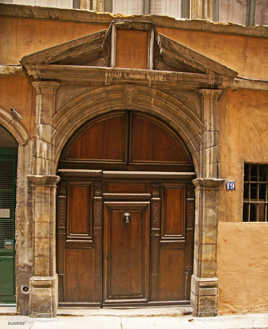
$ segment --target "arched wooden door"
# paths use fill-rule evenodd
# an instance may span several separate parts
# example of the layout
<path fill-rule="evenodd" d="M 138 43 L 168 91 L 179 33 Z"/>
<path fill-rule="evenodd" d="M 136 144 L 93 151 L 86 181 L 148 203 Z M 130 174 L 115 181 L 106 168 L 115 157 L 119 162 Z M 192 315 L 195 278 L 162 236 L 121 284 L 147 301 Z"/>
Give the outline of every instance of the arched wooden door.
<path fill-rule="evenodd" d="M 155 118 L 135 111 L 116 111 L 97 118 L 84 125 L 68 142 L 61 156 L 58 173 L 61 177 L 57 198 L 57 269 L 59 277 L 59 300 L 61 305 L 128 305 L 185 304 L 189 302 L 193 244 L 194 210 L 193 187 L 191 181 L 194 175 L 191 157 L 182 140 L 166 124 Z"/>

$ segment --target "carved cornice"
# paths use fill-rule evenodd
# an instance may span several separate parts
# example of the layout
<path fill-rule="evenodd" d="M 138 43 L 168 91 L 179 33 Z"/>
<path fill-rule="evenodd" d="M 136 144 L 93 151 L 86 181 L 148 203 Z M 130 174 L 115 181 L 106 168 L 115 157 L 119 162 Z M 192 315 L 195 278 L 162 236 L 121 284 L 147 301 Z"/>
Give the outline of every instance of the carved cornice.
<path fill-rule="evenodd" d="M 42 80 L 46 79 L 55 80 L 71 83 L 79 82 L 81 84 L 89 84 L 95 86 L 111 85 L 125 83 L 136 83 L 140 85 L 152 86 L 167 85 L 173 86 L 180 85 L 185 89 L 213 88 L 216 86 L 221 84 L 222 78 L 203 73 L 175 72 L 169 71 L 165 71 L 128 69 L 104 67 L 81 66 L 67 65 L 50 65 L 34 64 L 32 65 L 26 65 L 27 74 L 35 80 Z"/>

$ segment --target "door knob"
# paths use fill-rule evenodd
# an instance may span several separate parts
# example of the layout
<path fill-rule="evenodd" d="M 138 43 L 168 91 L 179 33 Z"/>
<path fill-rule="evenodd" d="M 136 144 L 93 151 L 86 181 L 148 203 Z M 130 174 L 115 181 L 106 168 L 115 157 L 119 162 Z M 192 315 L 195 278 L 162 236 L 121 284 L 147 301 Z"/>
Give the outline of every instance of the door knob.
<path fill-rule="evenodd" d="M 125 212 L 123 216 L 124 216 L 124 220 L 125 224 L 129 224 L 130 222 L 130 218 L 131 220 L 130 215 L 130 213 L 126 212 Z"/>

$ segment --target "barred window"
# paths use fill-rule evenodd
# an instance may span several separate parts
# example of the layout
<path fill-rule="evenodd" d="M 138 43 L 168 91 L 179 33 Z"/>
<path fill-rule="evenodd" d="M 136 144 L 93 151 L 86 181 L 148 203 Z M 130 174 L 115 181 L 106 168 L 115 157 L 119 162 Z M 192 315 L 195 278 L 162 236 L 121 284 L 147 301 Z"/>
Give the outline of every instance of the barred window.
<path fill-rule="evenodd" d="M 244 167 L 244 192 L 243 215 L 243 222 L 268 222 L 268 165 L 254 164 L 250 164 L 246 163 Z"/>

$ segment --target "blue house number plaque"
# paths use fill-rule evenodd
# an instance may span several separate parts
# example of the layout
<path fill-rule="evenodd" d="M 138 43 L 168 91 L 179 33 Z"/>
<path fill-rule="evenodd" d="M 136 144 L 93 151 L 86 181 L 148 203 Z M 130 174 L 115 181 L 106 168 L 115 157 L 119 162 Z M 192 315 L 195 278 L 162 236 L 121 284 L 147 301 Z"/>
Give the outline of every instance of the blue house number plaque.
<path fill-rule="evenodd" d="M 227 181 L 226 184 L 226 190 L 230 191 L 234 191 L 235 189 L 235 181 Z"/>

